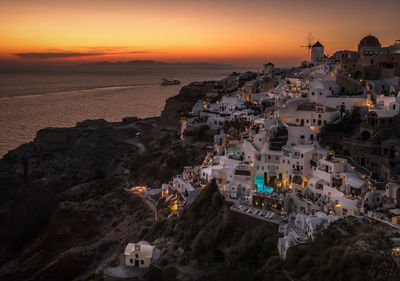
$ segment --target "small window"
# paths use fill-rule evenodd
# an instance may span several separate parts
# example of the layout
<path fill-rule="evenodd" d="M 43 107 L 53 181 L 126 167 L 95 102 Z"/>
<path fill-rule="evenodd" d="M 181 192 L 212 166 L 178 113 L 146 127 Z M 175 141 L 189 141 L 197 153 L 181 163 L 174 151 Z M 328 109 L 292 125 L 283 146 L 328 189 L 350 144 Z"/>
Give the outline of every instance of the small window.
<path fill-rule="evenodd" d="M 133 259 L 131 257 L 130 262 L 132 265 L 133 263 Z"/>
<path fill-rule="evenodd" d="M 141 260 L 141 264 L 144 265 L 144 260 Z"/>
<path fill-rule="evenodd" d="M 135 256 L 136 260 L 138 258 L 138 254 L 136 254 Z"/>

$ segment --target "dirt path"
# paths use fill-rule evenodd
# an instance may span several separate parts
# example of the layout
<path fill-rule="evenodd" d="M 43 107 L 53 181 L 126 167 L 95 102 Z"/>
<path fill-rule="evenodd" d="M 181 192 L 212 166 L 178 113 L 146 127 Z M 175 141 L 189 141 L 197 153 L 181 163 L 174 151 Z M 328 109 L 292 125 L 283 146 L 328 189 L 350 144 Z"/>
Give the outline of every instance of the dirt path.
<path fill-rule="evenodd" d="M 124 189 L 129 193 L 134 194 L 140 196 L 153 212 L 153 223 L 154 223 L 158 220 L 158 216 L 156 202 L 150 198 L 146 197 L 145 192 L 143 191 L 128 189 Z"/>

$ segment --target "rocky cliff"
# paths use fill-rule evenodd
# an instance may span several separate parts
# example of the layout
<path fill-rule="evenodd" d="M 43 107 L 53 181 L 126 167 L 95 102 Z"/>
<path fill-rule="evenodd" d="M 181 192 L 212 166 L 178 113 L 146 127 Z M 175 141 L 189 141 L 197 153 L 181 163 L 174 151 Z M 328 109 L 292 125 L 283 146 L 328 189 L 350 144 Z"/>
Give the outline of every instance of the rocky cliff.
<path fill-rule="evenodd" d="M 23 145 L 5 155 L 0 161 L 0 280 L 51 280 L 92 279 L 100 269 L 116 260 L 128 241 L 135 241 L 140 234 L 141 228 L 152 224 L 152 212 L 140 198 L 124 190 L 132 185 L 145 184 L 150 187 L 157 187 L 182 170 L 184 166 L 198 164 L 203 159 L 206 146 L 211 143 L 206 140 L 212 140 L 212 133 L 204 132 L 210 136 L 198 144 L 194 139 L 180 141 L 176 130 L 179 125 L 179 116 L 190 111 L 196 101 L 207 93 L 212 84 L 206 83 L 202 85 L 191 85 L 183 87 L 178 96 L 167 100 L 165 108 L 160 118 L 139 119 L 135 118 L 125 118 L 121 123 L 110 123 L 104 120 L 89 120 L 79 123 L 74 128 L 47 128 L 39 131 L 34 141 Z"/>

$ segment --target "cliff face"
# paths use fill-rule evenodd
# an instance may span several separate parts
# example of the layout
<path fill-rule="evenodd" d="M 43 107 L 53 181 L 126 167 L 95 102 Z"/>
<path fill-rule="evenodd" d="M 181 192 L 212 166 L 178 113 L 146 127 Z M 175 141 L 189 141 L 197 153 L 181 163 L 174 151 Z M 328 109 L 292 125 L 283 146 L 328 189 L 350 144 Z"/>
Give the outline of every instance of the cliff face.
<path fill-rule="evenodd" d="M 166 100 L 166 105 L 161 115 L 160 122 L 163 126 L 175 128 L 180 127 L 179 118 L 181 115 L 191 111 L 195 103 L 200 99 L 202 99 L 213 86 L 213 82 L 206 82 L 199 84 L 193 83 L 189 85 L 182 88 L 179 94 L 175 96 L 170 98 Z"/>
<path fill-rule="evenodd" d="M 151 224 L 152 213 L 139 197 L 127 192 L 123 189 L 138 184 L 145 184 L 151 187 L 157 187 L 182 170 L 184 166 L 197 164 L 202 160 L 207 142 L 193 145 L 194 141 L 179 142 L 177 130 L 179 123 L 179 114 L 188 112 L 197 100 L 207 93 L 209 85 L 199 86 L 191 85 L 183 88 L 178 96 L 168 100 L 161 117 L 145 119 L 126 118 L 122 123 L 109 123 L 104 120 L 90 120 L 79 123 L 73 128 L 48 128 L 40 130 L 32 143 L 26 144 L 10 152 L 0 160 L 0 260 L 0 280 L 68 280 L 78 277 L 83 279 L 93 277 L 99 269 L 119 257 L 121 251 L 128 241 L 135 241 L 142 227 Z"/>

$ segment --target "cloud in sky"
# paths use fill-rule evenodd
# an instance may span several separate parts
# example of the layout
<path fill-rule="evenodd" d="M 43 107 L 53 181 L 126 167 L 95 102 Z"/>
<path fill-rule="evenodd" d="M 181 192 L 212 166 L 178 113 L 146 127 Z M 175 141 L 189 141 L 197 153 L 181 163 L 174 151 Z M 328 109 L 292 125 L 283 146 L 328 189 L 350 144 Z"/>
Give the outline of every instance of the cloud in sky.
<path fill-rule="evenodd" d="M 101 56 L 110 55 L 135 54 L 141 54 L 150 53 L 149 51 L 143 50 L 128 50 L 124 51 L 119 49 L 115 50 L 108 49 L 104 51 L 101 51 L 96 48 L 96 51 L 83 52 L 67 51 L 61 51 L 52 49 L 41 52 L 33 52 L 13 53 L 13 55 L 17 56 L 23 59 L 58 59 L 76 57 Z"/>
<path fill-rule="evenodd" d="M 17 56 L 24 59 L 50 59 L 59 58 L 78 57 L 90 56 L 99 55 L 105 55 L 105 53 L 93 53 L 73 52 L 28 52 L 26 53 L 15 53 L 13 54 Z"/>

